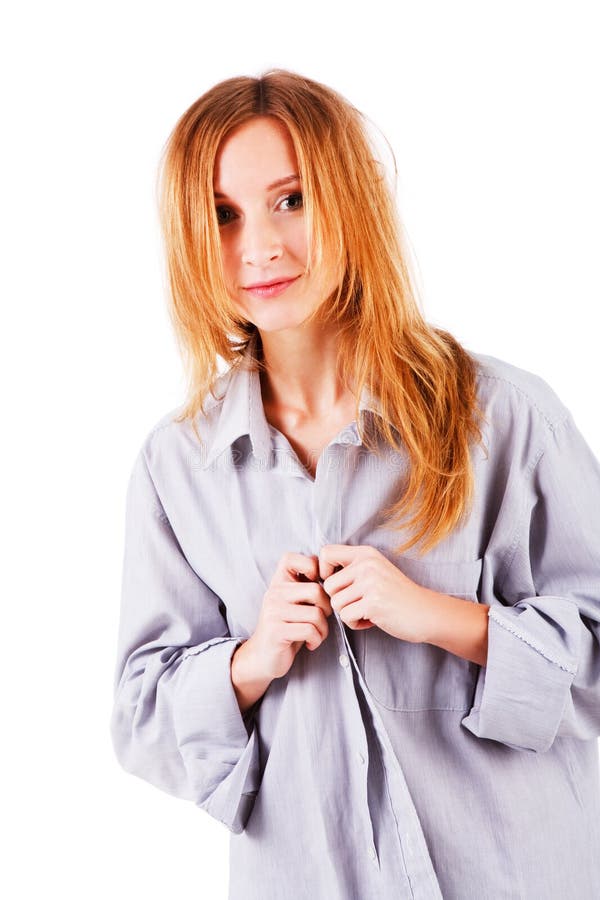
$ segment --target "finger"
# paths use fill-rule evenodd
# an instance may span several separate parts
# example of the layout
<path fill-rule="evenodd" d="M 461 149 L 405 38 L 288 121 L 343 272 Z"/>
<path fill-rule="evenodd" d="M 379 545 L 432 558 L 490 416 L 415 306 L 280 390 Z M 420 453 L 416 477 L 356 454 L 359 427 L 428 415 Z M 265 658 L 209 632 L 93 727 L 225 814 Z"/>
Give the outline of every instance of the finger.
<path fill-rule="evenodd" d="M 340 612 L 340 616 L 345 623 L 353 630 L 359 630 L 365 628 L 372 627 L 373 623 L 366 617 L 366 610 L 364 601 L 361 599 L 347 604 Z"/>
<path fill-rule="evenodd" d="M 369 619 L 361 618 L 352 626 L 354 630 L 359 630 L 374 627 L 374 623 Z"/>
<path fill-rule="evenodd" d="M 318 629 L 312 623 L 299 622 L 295 623 L 285 623 L 285 640 L 289 641 L 293 643 L 299 641 L 306 642 L 307 646 L 312 649 L 319 645 L 321 639 L 321 635 Z"/>
<path fill-rule="evenodd" d="M 319 575 L 324 582 L 335 570 L 336 566 L 345 566 L 350 564 L 356 557 L 362 548 L 349 545 L 338 545 L 335 544 L 323 546 L 319 554 Z"/>
<path fill-rule="evenodd" d="M 318 565 L 318 558 L 315 556 L 308 556 L 299 553 L 289 552 L 283 555 L 279 561 L 275 574 L 278 580 L 294 582 L 298 580 L 298 575 L 304 575 L 310 581 L 317 581 L 319 576 Z"/>
<path fill-rule="evenodd" d="M 338 567 L 333 574 L 327 577 L 323 582 L 323 588 L 328 595 L 332 597 L 337 593 L 353 584 L 356 571 L 351 564 L 346 567 Z"/>
<path fill-rule="evenodd" d="M 300 622 L 313 625 L 317 628 L 322 640 L 328 635 L 328 626 L 322 610 L 314 606 L 300 610 L 299 605 L 290 605 L 285 611 L 283 621 L 287 623 L 296 623 Z"/>
<path fill-rule="evenodd" d="M 300 605 L 304 604 L 319 607 L 328 616 L 332 614 L 332 609 L 330 599 L 328 595 L 320 585 L 316 583 L 311 584 L 307 583 L 296 583 L 294 584 L 286 584 L 285 589 L 285 598 L 286 602 Z"/>
<path fill-rule="evenodd" d="M 363 599 L 363 595 L 360 589 L 356 584 L 352 583 L 343 590 L 341 590 L 331 597 L 331 605 L 334 610 L 340 612 L 343 608 L 349 604 L 354 603 Z"/>

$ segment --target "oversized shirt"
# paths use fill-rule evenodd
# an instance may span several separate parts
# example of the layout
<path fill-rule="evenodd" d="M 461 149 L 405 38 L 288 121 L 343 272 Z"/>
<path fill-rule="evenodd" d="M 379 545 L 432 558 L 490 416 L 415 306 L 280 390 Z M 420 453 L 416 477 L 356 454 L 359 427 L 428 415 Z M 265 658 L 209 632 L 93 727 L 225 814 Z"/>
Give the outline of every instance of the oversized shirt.
<path fill-rule="evenodd" d="M 381 524 L 380 509 L 396 498 L 407 471 L 408 455 L 383 445 L 379 457 L 361 443 L 356 420 L 340 430 L 321 453 L 314 478 L 300 462 L 288 439 L 265 419 L 259 374 L 236 366 L 224 372 L 198 421 L 200 445 L 189 421 L 175 423 L 176 409 L 161 418 L 144 440 L 128 481 L 121 607 L 111 733 L 118 762 L 127 771 L 206 811 L 230 831 L 229 900 L 472 900 L 590 900 L 600 898 L 600 797 L 598 743 L 600 726 L 600 465 L 564 404 L 543 378 L 491 356 L 471 353 L 478 365 L 477 391 L 485 413 L 484 444 L 472 447 L 476 489 L 473 509 L 465 523 L 423 556 L 393 550 L 408 535 Z M 231 654 L 255 630 L 263 598 L 282 554 L 291 551 L 314 557 L 325 544 L 372 545 L 416 582 L 441 593 L 488 605 L 488 660 L 484 667 L 429 643 L 406 642 L 374 627 L 353 632 L 334 611 L 326 640 L 313 652 L 302 646 L 287 674 L 272 681 L 263 696 L 242 716 L 231 681 Z M 360 418 L 367 429 L 381 410 L 366 388 L 360 398 Z"/>

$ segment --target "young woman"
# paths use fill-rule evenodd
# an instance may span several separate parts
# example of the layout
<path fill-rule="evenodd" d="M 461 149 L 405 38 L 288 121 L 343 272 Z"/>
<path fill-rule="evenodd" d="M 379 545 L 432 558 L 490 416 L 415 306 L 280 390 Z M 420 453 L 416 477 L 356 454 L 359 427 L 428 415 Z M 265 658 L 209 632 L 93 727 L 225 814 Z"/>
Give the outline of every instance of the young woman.
<path fill-rule="evenodd" d="M 189 375 L 188 402 L 159 420 L 139 449 L 128 488 L 122 604 L 111 732 L 118 760 L 125 769 L 175 796 L 191 800 L 230 829 L 230 899 L 235 900 L 366 900 L 370 898 L 591 898 L 600 896 L 600 801 L 598 749 L 600 730 L 600 466 L 559 397 L 542 378 L 499 359 L 465 350 L 450 334 L 427 324 L 418 308 L 390 188 L 375 156 L 362 115 L 333 89 L 291 72 L 276 69 L 259 78 L 235 77 L 213 87 L 185 112 L 169 137 L 162 170 L 161 208 L 169 273 L 172 317 Z"/>

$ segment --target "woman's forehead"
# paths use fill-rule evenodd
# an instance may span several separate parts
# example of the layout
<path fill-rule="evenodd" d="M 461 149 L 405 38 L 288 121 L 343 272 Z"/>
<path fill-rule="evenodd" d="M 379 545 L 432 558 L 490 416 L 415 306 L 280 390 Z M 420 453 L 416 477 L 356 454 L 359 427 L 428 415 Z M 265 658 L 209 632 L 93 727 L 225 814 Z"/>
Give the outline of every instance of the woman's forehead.
<path fill-rule="evenodd" d="M 283 125 L 274 120 L 261 117 L 245 123 L 225 138 L 217 154 L 215 162 L 214 188 L 217 193 L 226 194 L 234 186 L 251 183 L 252 187 L 261 190 L 272 190 L 299 176 L 296 156 L 291 138 Z"/>

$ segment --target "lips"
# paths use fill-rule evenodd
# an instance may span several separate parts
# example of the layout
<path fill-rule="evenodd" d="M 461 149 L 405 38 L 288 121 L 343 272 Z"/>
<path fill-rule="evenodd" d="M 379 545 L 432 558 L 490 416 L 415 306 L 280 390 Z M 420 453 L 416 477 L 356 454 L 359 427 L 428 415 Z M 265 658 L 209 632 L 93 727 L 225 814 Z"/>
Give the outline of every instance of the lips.
<path fill-rule="evenodd" d="M 293 284 L 300 276 L 295 277 L 290 279 L 274 281 L 265 284 L 246 287 L 245 290 L 254 296 L 262 298 L 267 298 L 276 296 L 280 294 Z"/>
<path fill-rule="evenodd" d="M 262 283 L 256 283 L 251 285 L 247 285 L 245 289 L 254 289 L 271 287 L 275 285 L 282 284 L 293 281 L 298 276 L 287 278 L 286 277 L 274 279 L 270 281 Z"/>

